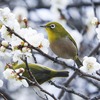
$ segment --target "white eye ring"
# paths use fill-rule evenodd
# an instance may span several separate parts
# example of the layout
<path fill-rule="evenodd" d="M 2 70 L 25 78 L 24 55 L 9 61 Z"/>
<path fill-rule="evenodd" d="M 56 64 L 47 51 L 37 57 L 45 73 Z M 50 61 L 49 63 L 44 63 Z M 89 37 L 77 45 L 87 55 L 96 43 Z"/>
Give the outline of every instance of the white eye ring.
<path fill-rule="evenodd" d="M 50 26 L 52 29 L 55 28 L 55 24 L 51 24 Z"/>

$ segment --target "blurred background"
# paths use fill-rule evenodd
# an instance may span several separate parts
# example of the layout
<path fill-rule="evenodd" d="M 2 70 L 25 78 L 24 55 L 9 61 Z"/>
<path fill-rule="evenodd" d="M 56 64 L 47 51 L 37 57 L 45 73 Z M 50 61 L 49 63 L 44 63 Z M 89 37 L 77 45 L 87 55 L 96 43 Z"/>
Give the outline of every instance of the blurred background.
<path fill-rule="evenodd" d="M 79 50 L 79 55 L 81 59 L 85 56 L 89 56 L 92 50 L 97 47 L 98 48 L 93 55 L 92 53 L 91 55 L 96 57 L 97 61 L 100 62 L 100 52 L 99 45 L 100 47 L 99 41 L 97 37 L 97 33 L 95 31 L 96 25 L 91 24 L 91 20 L 95 17 L 97 17 L 99 21 L 100 19 L 100 0 L 0 0 L 0 8 L 9 7 L 11 10 L 16 16 L 16 17 L 21 24 L 24 24 L 20 21 L 25 18 L 28 19 L 28 26 L 29 26 L 35 29 L 39 32 L 44 33 L 46 38 L 47 38 L 47 35 L 44 29 L 40 28 L 39 26 L 51 21 L 56 21 L 62 24 L 68 31 L 73 37 L 77 43 Z M 34 88 L 16 87 L 11 85 L 8 81 L 4 80 L 5 82 L 4 86 L 1 89 L 0 87 L 0 92 L 4 92 L 8 94 L 9 95 L 9 99 L 7 100 L 43 100 L 39 96 L 45 97 L 45 94 L 43 92 L 39 91 L 39 89 L 35 87 Z M 69 84 L 69 86 L 79 92 L 91 97 L 93 97 L 99 94 L 100 94 L 100 83 L 97 82 L 90 79 L 84 79 L 77 77 Z M 62 95 L 60 94 L 62 94 L 61 90 L 51 85 L 47 82 L 42 85 L 41 86 L 46 90 L 52 94 L 54 94 L 56 98 L 58 98 L 61 100 L 83 100 L 83 99 L 77 96 L 70 93 L 65 93 Z M 56 64 L 51 61 L 46 59 L 45 57 L 41 56 L 38 54 L 36 54 L 36 56 L 37 62 L 53 68 L 59 70 L 59 69 L 63 69 L 60 65 Z M 68 80 L 65 78 L 59 78 L 53 79 L 53 81 L 58 84 L 62 84 Z M 55 56 L 50 50 L 49 54 L 53 56 Z M 66 62 L 70 64 L 71 60 L 69 60 Z M 52 98 L 48 96 L 49 100 L 52 100 Z M 74 72 L 72 71 L 70 72 L 73 72 L 69 74 L 71 74 Z M 2 99 L 0 98 L 0 100 L 4 100 Z M 1 59 L 2 61 L 4 60 L 2 59 Z"/>

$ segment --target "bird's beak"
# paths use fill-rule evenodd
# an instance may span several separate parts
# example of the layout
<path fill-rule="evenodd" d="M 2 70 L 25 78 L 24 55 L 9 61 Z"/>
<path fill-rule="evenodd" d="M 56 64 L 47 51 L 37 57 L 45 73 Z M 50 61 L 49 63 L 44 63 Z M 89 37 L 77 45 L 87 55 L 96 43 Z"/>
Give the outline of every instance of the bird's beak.
<path fill-rule="evenodd" d="M 46 28 L 46 26 L 44 25 L 45 26 L 41 25 L 40 27 Z"/>

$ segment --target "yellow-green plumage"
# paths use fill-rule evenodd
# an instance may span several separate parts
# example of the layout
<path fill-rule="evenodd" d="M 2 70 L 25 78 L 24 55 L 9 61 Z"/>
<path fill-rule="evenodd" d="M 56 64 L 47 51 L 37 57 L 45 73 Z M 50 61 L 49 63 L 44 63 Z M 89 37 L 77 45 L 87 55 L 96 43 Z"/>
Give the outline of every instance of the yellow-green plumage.
<path fill-rule="evenodd" d="M 68 77 L 69 73 L 68 71 L 58 71 L 47 67 L 42 65 L 36 64 L 28 64 L 28 66 L 30 69 L 32 73 L 36 79 L 39 84 L 41 84 L 51 79 L 51 78 L 58 77 Z M 17 65 L 17 63 L 14 67 L 13 65 L 13 69 L 24 68 L 25 69 L 26 67 L 26 66 L 24 63 L 22 64 Z M 24 71 L 23 76 L 27 77 L 28 79 L 29 77 L 29 75 L 27 71 L 25 70 L 25 73 Z"/>
<path fill-rule="evenodd" d="M 55 54 L 59 57 L 65 58 L 68 59 L 72 59 L 76 62 L 79 67 L 82 65 L 82 64 L 78 57 L 78 51 L 76 43 L 69 33 L 64 29 L 62 25 L 56 22 L 50 22 L 48 23 L 44 26 L 42 27 L 45 27 L 48 34 L 48 38 L 50 42 L 50 47 Z"/>

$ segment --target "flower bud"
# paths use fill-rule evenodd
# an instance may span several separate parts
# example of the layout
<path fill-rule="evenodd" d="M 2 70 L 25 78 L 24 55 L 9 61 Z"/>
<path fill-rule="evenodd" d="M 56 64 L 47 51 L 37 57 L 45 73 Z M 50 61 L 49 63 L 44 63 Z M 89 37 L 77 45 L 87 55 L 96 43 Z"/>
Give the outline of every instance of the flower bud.
<path fill-rule="evenodd" d="M 0 51 L 5 52 L 6 48 L 3 46 L 1 46 L 0 49 Z"/>
<path fill-rule="evenodd" d="M 7 47 L 9 45 L 7 41 L 4 40 L 0 43 L 4 46 Z"/>

